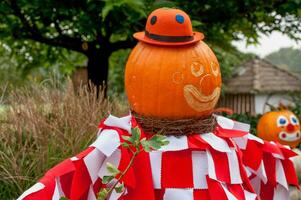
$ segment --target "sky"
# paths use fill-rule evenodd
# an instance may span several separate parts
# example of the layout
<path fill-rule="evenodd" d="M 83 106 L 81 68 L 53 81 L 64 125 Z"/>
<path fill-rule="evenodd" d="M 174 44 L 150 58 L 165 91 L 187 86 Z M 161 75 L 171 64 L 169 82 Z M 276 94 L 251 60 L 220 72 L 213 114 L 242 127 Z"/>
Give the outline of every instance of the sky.
<path fill-rule="evenodd" d="M 271 53 L 280 49 L 280 48 L 287 47 L 301 48 L 301 42 L 298 43 L 292 40 L 287 36 L 279 32 L 272 32 L 269 36 L 261 35 L 259 40 L 260 44 L 256 45 L 252 45 L 246 46 L 246 41 L 234 41 L 233 44 L 235 46 L 241 51 L 244 52 L 249 52 L 254 53 L 259 56 L 263 57 Z"/>

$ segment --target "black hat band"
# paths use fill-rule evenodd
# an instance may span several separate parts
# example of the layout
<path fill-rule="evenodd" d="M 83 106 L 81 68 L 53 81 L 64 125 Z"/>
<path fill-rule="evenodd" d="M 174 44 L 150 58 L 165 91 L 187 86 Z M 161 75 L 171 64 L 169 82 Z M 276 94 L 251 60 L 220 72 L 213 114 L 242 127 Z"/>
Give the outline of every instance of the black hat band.
<path fill-rule="evenodd" d="M 145 30 L 145 36 L 151 39 L 163 42 L 188 42 L 193 40 L 195 38 L 192 36 L 168 36 L 160 35 L 149 33 L 149 32 Z"/>

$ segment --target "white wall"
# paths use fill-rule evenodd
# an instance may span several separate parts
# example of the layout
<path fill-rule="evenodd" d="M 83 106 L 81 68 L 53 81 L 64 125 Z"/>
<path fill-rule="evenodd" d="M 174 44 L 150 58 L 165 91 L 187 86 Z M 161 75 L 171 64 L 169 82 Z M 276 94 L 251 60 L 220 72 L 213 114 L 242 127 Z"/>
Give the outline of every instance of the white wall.
<path fill-rule="evenodd" d="M 259 94 L 255 95 L 255 110 L 256 114 L 262 114 L 265 112 L 266 112 L 270 111 L 269 106 L 265 106 L 266 101 L 267 102 L 272 105 L 276 107 L 280 105 L 279 104 L 280 102 L 285 105 L 290 105 L 293 103 L 290 96 L 285 94 L 279 94 L 269 95 L 271 96 L 264 94 Z"/>

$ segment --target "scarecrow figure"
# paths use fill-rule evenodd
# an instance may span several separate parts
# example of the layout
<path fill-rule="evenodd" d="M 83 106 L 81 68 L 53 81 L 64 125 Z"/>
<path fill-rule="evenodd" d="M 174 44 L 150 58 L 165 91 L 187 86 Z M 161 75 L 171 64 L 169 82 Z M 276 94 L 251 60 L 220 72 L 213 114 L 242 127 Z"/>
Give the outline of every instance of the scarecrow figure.
<path fill-rule="evenodd" d="M 221 76 L 218 62 L 212 50 L 202 41 L 204 37 L 202 33 L 192 31 L 191 21 L 187 14 L 177 9 L 162 8 L 154 11 L 149 15 L 146 25 L 145 31 L 134 34 L 134 37 L 140 41 L 131 53 L 126 66 L 125 81 L 126 90 L 132 111 L 130 115 L 121 118 L 110 116 L 101 122 L 99 134 L 95 142 L 83 152 L 65 161 L 48 171 L 39 182 L 26 191 L 19 199 L 29 200 L 38 199 L 59 199 L 63 197 L 70 199 L 84 199 L 95 200 L 102 188 L 109 187 L 106 180 L 108 176 L 107 162 L 115 166 L 123 172 L 131 161 L 132 150 L 123 146 L 124 140 L 133 134 L 133 128 L 138 128 L 142 138 L 149 138 L 159 132 L 167 137 L 168 144 L 150 152 L 141 151 L 123 177 L 118 179 L 118 184 L 124 185 L 124 189 L 119 192 L 111 190 L 106 199 L 115 200 L 204 200 L 252 200 L 259 199 L 268 200 L 279 199 L 283 200 L 288 199 L 288 190 L 289 184 L 298 185 L 296 175 L 292 164 L 289 158 L 296 155 L 285 147 L 275 143 L 265 142 L 249 133 L 249 125 L 218 116 L 212 114 L 221 92 Z"/>

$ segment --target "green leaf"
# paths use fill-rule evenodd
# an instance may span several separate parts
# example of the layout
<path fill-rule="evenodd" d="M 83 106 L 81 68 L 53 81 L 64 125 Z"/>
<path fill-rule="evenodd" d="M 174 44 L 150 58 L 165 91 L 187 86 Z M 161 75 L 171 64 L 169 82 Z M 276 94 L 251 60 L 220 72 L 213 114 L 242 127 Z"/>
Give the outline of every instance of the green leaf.
<path fill-rule="evenodd" d="M 108 190 L 105 188 L 104 188 L 100 190 L 98 194 L 97 200 L 105 200 L 106 199 L 108 194 Z"/>
<path fill-rule="evenodd" d="M 113 5 L 109 4 L 106 3 L 105 7 L 103 8 L 101 13 L 103 20 L 104 21 L 109 12 L 113 9 Z"/>
<path fill-rule="evenodd" d="M 149 144 L 152 148 L 152 149 L 156 150 L 160 149 L 162 145 L 161 144 L 160 142 L 152 140 L 151 141 L 150 139 Z"/>
<path fill-rule="evenodd" d="M 141 144 L 143 148 L 146 152 L 149 152 L 153 150 L 157 150 L 159 149 L 163 146 L 167 145 L 169 142 L 167 141 L 165 136 L 161 135 L 154 135 L 154 136 L 149 139 L 150 140 L 141 141 Z"/>
<path fill-rule="evenodd" d="M 151 150 L 149 142 L 145 140 L 146 141 L 141 141 L 141 144 L 145 152 L 150 152 L 152 149 Z"/>
<path fill-rule="evenodd" d="M 139 128 L 137 127 L 131 129 L 132 137 L 133 141 L 135 142 L 139 141 L 141 136 L 141 132 Z"/>
<path fill-rule="evenodd" d="M 126 41 L 128 37 L 128 34 L 125 32 L 121 32 L 123 33 L 112 33 L 109 40 L 110 40 L 111 43 L 114 43 L 118 41 Z"/>
<path fill-rule="evenodd" d="M 114 165 L 110 163 L 106 163 L 107 167 L 107 169 L 112 176 L 115 176 L 119 174 L 120 173 L 120 169 L 119 171 L 118 168 L 114 166 Z"/>
<path fill-rule="evenodd" d="M 201 26 L 204 24 L 202 22 L 195 20 L 190 21 L 192 22 L 192 26 L 195 27 Z"/>
<path fill-rule="evenodd" d="M 125 142 L 120 145 L 125 148 L 129 148 L 130 146 L 131 145 Z"/>
<path fill-rule="evenodd" d="M 133 137 L 126 136 L 122 136 L 123 139 L 131 143 L 134 143 L 133 139 L 131 138 Z"/>
<path fill-rule="evenodd" d="M 107 184 L 114 179 L 114 176 L 104 176 L 102 180 L 103 185 L 104 184 Z"/>
<path fill-rule="evenodd" d="M 124 190 L 124 184 L 123 183 L 119 185 L 114 188 L 117 193 L 122 193 Z"/>
<path fill-rule="evenodd" d="M 114 12 L 116 9 L 117 8 L 121 8 L 119 7 L 125 6 L 138 13 L 142 16 L 146 17 L 145 13 L 143 9 L 144 9 L 144 5 L 142 1 L 140 0 L 117 0 L 113 1 L 111 0 L 107 0 L 105 1 L 105 5 L 103 8 L 101 14 L 104 21 L 105 19 L 110 12 Z"/>

